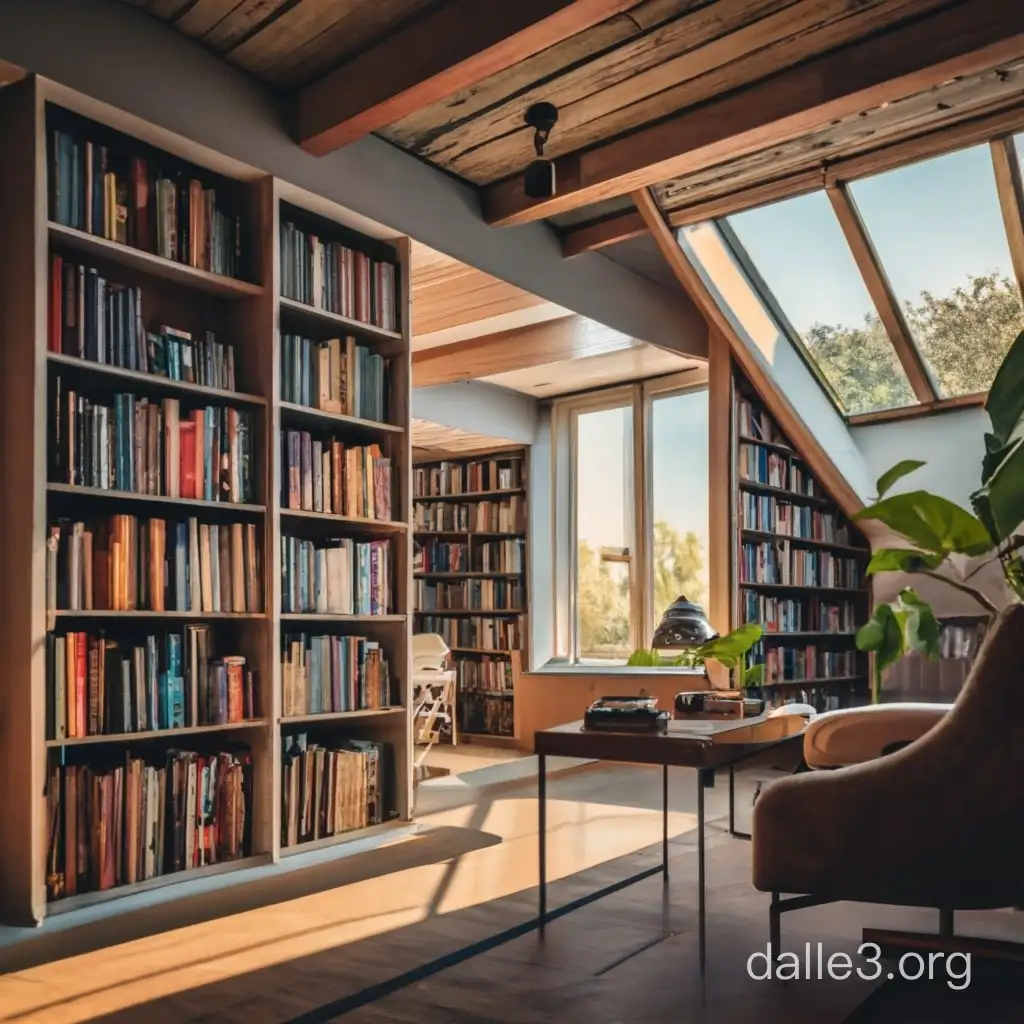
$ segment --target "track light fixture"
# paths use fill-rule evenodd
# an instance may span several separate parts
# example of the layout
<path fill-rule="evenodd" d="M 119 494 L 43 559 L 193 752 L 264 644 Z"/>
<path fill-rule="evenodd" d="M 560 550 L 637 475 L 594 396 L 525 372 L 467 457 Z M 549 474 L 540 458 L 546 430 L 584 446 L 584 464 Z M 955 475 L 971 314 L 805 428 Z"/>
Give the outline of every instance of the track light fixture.
<path fill-rule="evenodd" d="M 524 172 L 524 190 L 527 197 L 534 199 L 544 199 L 553 197 L 556 193 L 556 171 L 554 162 L 544 158 L 544 148 L 551 132 L 558 120 L 558 109 L 552 103 L 542 102 L 534 104 L 527 109 L 524 118 L 526 124 L 535 129 L 534 146 L 537 159 L 530 163 Z"/>

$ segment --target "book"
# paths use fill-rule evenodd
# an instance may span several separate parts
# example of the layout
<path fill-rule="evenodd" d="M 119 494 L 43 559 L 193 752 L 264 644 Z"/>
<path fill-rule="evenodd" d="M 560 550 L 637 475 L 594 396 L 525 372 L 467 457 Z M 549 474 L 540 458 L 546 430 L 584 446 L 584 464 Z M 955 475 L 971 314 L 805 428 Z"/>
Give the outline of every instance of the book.
<path fill-rule="evenodd" d="M 517 610 L 524 608 L 524 588 L 521 580 L 508 578 L 470 579 L 457 582 L 441 582 L 415 578 L 413 585 L 416 611 L 453 610 L 478 610 L 485 611 L 506 609 Z"/>
<path fill-rule="evenodd" d="M 289 334 L 281 334 L 281 397 L 283 401 L 318 409 L 322 411 L 382 422 L 387 422 L 389 402 L 389 363 L 384 357 L 357 343 L 351 338 L 316 341 Z"/>
<path fill-rule="evenodd" d="M 523 497 L 516 496 L 498 501 L 489 500 L 464 503 L 442 502 L 421 503 L 414 505 L 414 529 L 427 532 L 475 532 L 514 533 L 524 531 L 526 522 L 526 503 Z"/>
<path fill-rule="evenodd" d="M 518 617 L 512 616 L 500 618 L 489 617 L 485 615 L 452 617 L 426 614 L 418 619 L 418 632 L 439 634 L 450 648 L 505 651 L 519 649 L 522 643 L 523 633 Z"/>
<path fill-rule="evenodd" d="M 361 710 L 375 710 L 393 705 L 389 663 L 378 642 L 359 636 L 313 635 L 298 633 L 284 635 L 281 654 L 282 676 L 283 715 L 287 717 Z"/>
<path fill-rule="evenodd" d="M 465 462 L 444 461 L 432 466 L 420 466 L 413 469 L 413 497 L 420 498 L 478 493 L 496 490 L 518 489 L 523 487 L 523 462 L 521 458 L 504 458 L 496 457 Z"/>
<path fill-rule="evenodd" d="M 286 613 L 321 613 L 349 615 L 381 615 L 390 613 L 393 597 L 391 571 L 390 542 L 381 540 L 359 542 L 346 538 L 313 541 L 288 535 L 281 537 L 282 591 L 282 611 Z"/>

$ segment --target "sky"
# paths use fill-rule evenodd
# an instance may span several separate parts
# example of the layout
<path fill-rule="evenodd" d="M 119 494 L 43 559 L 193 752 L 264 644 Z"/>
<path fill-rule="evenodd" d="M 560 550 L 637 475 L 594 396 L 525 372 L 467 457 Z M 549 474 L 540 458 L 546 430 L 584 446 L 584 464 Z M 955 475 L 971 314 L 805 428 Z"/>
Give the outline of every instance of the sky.
<path fill-rule="evenodd" d="M 695 531 L 706 551 L 708 530 L 708 409 L 707 390 L 655 397 L 651 414 L 653 511 L 655 520 L 664 519 L 681 533 Z M 578 537 L 596 547 L 607 546 L 620 547 L 626 544 L 627 501 L 632 502 L 633 486 L 627 460 L 632 448 L 632 411 L 628 407 L 583 413 L 578 417 Z"/>
<path fill-rule="evenodd" d="M 899 301 L 916 300 L 923 289 L 945 296 L 969 276 L 995 271 L 1013 278 L 1012 267 L 997 196 L 989 147 L 985 144 L 851 183 L 850 191 Z M 855 327 L 873 307 L 824 191 L 731 216 L 728 221 L 794 328 L 803 335 L 814 322 Z"/>

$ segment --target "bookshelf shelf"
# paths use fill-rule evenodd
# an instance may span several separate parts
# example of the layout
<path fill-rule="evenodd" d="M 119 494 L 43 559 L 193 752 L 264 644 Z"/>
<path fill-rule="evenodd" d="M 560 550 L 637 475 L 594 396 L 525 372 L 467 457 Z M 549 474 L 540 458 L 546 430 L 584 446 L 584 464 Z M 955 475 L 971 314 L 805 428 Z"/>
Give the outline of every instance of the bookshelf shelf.
<path fill-rule="evenodd" d="M 254 515 L 266 514 L 266 506 L 257 504 L 210 501 L 201 499 L 179 498 L 148 494 L 50 482 L 46 486 L 49 493 L 53 495 L 66 495 L 77 498 L 100 499 L 118 502 L 124 502 L 160 506 L 178 506 L 184 509 L 207 509 Z"/>
<path fill-rule="evenodd" d="M 475 500 L 485 500 L 497 497 L 503 497 L 526 494 L 524 488 L 509 488 L 484 491 L 468 492 L 457 494 L 433 495 L 413 495 L 413 502 L 469 502 Z"/>
<path fill-rule="evenodd" d="M 50 364 L 71 370 L 84 376 L 91 376 L 101 379 L 136 383 L 148 393 L 154 393 L 210 399 L 236 406 L 264 407 L 267 403 L 264 397 L 175 380 L 161 375 L 140 372 L 60 353 L 48 352 L 47 359 Z"/>
<path fill-rule="evenodd" d="M 279 405 L 283 421 L 287 425 L 337 426 L 350 428 L 364 433 L 378 435 L 401 434 L 405 433 L 405 426 L 320 410 L 314 407 L 290 402 L 281 401 Z"/>
<path fill-rule="evenodd" d="M 862 702 L 868 658 L 853 645 L 858 627 L 868 619 L 871 598 L 865 570 L 871 552 L 866 540 L 838 506 L 822 489 L 806 459 L 789 443 L 767 411 L 755 389 L 733 365 L 733 523 L 733 623 L 760 622 L 766 630 L 751 654 L 751 662 L 765 664 L 767 678 L 791 676 L 762 684 L 770 703 L 785 702 L 797 686 L 809 691 L 806 697 L 820 712 Z M 833 579 L 835 586 L 809 582 L 760 582 L 743 576 L 808 580 Z M 776 485 L 762 483 L 749 476 L 775 480 Z M 839 538 L 831 541 L 815 539 L 814 534 Z"/>
<path fill-rule="evenodd" d="M 413 613 L 418 616 L 486 616 L 490 617 L 503 616 L 518 616 L 526 614 L 525 610 L 520 608 L 514 609 L 496 609 L 492 608 L 472 609 L 418 609 Z"/>
<path fill-rule="evenodd" d="M 405 715 L 407 711 L 406 707 L 397 706 L 372 709 L 363 709 L 348 711 L 292 716 L 284 716 L 279 719 L 280 724 L 288 726 L 302 724 L 313 724 L 325 722 L 336 722 L 354 719 L 401 715 Z"/>
<path fill-rule="evenodd" d="M 515 572 L 492 572 L 488 571 L 472 572 L 415 572 L 414 578 L 477 579 L 500 578 L 517 578 L 522 574 Z"/>
<path fill-rule="evenodd" d="M 467 654 L 484 655 L 507 656 L 513 652 L 509 649 L 496 649 L 482 648 L 460 647 L 450 647 L 451 653 Z"/>
<path fill-rule="evenodd" d="M 132 733 L 102 734 L 71 738 L 46 740 L 46 747 L 51 748 L 105 744 L 129 743 L 143 741 L 170 739 L 186 736 L 231 732 L 238 730 L 264 728 L 268 723 L 267 718 L 258 718 L 229 723 L 148 731 Z"/>
<path fill-rule="evenodd" d="M 103 105 L 36 75 L 0 89 L 0 135 L 5 149 L 26 159 L 0 163 L 0 217 L 10 258 L 0 279 L 0 429 L 6 460 L 0 557 L 15 601 L 0 616 L 6 675 L 0 690 L 0 774 L 8 781 L 0 840 L 0 924 L 37 926 L 44 918 L 208 876 L 279 864 L 282 856 L 283 744 L 310 730 L 379 751 L 385 768 L 378 807 L 386 825 L 333 837 L 329 845 L 409 825 L 413 808 L 411 733 L 412 518 L 410 242 L 380 225 L 356 231 L 351 213 L 272 177 L 249 174 L 140 119 L 121 122 Z M 331 434 L 348 449 L 375 444 L 390 465 L 391 519 L 378 521 L 281 509 L 282 429 L 300 428 L 323 439 Z M 282 614 L 282 537 L 348 539 L 387 543 L 390 584 L 390 615 Z M 391 690 L 392 707 L 297 720 L 283 718 L 282 645 L 285 634 L 342 636 L 387 652 Z M 203 757 L 217 757 L 227 798 L 216 807 L 218 854 L 234 858 L 129 884 L 137 863 L 75 863 L 81 841 L 100 821 L 115 831 L 118 849 L 128 849 L 127 823 L 143 812 L 161 850 L 179 834 L 184 818 L 174 802 L 194 780 Z M 119 713 L 141 698 L 140 681 L 159 701 L 196 697 L 197 657 L 203 658 L 237 718 L 237 669 L 242 668 L 244 709 L 261 716 L 221 725 L 52 739 L 69 711 L 54 698 L 72 699 L 73 714 L 105 692 L 119 711 L 105 720 L 114 729 L 141 719 Z M 356 355 L 372 372 L 358 375 L 354 405 L 388 422 L 332 414 L 282 402 L 282 329 L 316 343 L 354 335 Z M 222 592 L 236 587 L 239 525 L 247 604 L 261 612 L 53 609 L 53 565 L 60 602 L 67 605 L 88 571 L 113 589 L 96 591 L 103 603 L 125 605 L 124 591 L 166 568 L 161 585 L 174 595 L 182 564 L 218 580 Z M 280 297 L 285 273 L 282 237 L 292 220 L 336 246 L 332 270 L 355 274 L 351 308 L 402 330 L 385 330 Z M 103 430 L 109 443 L 94 479 L 131 480 L 138 464 L 190 492 L 194 451 L 196 478 L 244 480 L 246 503 L 172 497 L 67 484 L 65 449 L 86 451 L 85 466 L 103 452 Z M 201 365 L 203 381 L 235 383 L 236 392 L 81 358 L 80 352 L 136 366 Z M 101 795 L 78 816 L 64 814 L 68 796 L 99 779 Z M 159 795 L 156 811 L 126 779 L 139 771 Z M 199 263 L 241 276 L 227 276 L 162 257 L 176 245 Z M 194 519 L 199 529 L 164 530 L 141 521 Z M 375 454 L 343 464 L 342 473 L 376 471 Z M 86 647 L 85 672 L 68 657 L 70 638 Z M 221 815 L 241 798 L 246 813 L 226 824 Z M 205 405 L 217 408 L 207 419 L 190 415 Z M 100 224 L 120 241 L 90 233 Z M 125 392 L 147 402 L 114 401 Z M 72 390 L 81 403 L 63 405 Z"/>
<path fill-rule="evenodd" d="M 436 531 L 416 529 L 416 536 L 429 537 L 433 536 L 444 537 L 481 537 L 496 538 L 500 537 L 513 538 L 524 538 L 526 535 L 525 531 L 509 532 L 487 531 L 464 531 L 446 530 Z"/>
<path fill-rule="evenodd" d="M 281 508 L 279 513 L 282 517 L 334 524 L 369 534 L 376 533 L 405 533 L 408 529 L 408 523 L 391 520 L 380 520 L 358 517 L 344 516 L 321 512 Z"/>
<path fill-rule="evenodd" d="M 388 330 L 323 309 L 317 308 L 293 299 L 282 296 L 278 299 L 282 315 L 291 315 L 328 326 L 349 333 L 361 335 L 369 339 L 400 342 L 404 339 L 402 333 Z"/>
<path fill-rule="evenodd" d="M 281 857 L 283 858 L 330 848 L 381 835 L 404 828 L 408 828 L 409 822 L 400 820 L 390 820 L 380 824 L 360 829 L 351 830 L 334 835 L 289 846 L 283 846 L 281 850 Z"/>
<path fill-rule="evenodd" d="M 152 253 L 50 221 L 48 225 L 50 240 L 54 245 L 105 259 L 124 267 L 129 267 L 168 281 L 200 290 L 216 296 L 231 298 L 257 297 L 263 294 L 262 286 L 217 274 L 158 256 Z"/>

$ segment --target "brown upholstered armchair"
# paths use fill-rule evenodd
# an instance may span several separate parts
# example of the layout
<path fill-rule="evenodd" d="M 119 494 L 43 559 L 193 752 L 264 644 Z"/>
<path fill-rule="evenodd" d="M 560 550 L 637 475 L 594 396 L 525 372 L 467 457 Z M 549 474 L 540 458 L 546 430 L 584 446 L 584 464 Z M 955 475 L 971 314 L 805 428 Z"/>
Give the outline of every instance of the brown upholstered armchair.
<path fill-rule="evenodd" d="M 753 808 L 753 881 L 757 889 L 774 894 L 770 914 L 772 950 L 779 950 L 781 912 L 838 900 L 938 908 L 942 933 L 951 934 L 955 909 L 987 909 L 1024 905 L 1024 606 L 1017 604 L 1003 612 L 995 622 L 956 703 L 937 725 L 915 742 L 887 756 L 852 767 L 794 775 L 767 786 Z M 782 900 L 781 893 L 802 895 Z"/>

